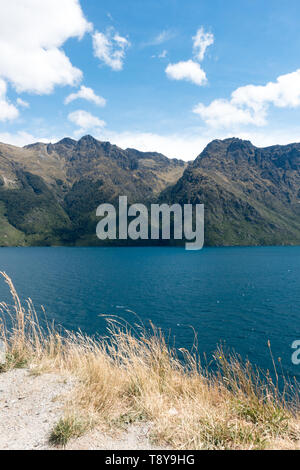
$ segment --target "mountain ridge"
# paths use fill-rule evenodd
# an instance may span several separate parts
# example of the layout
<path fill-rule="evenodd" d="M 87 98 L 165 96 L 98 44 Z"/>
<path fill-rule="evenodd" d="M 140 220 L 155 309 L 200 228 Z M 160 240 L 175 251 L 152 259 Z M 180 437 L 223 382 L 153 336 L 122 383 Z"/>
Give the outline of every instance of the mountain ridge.
<path fill-rule="evenodd" d="M 251 142 L 233 138 L 212 141 L 185 171 L 183 175 L 173 187 L 166 190 L 162 195 L 162 199 L 183 204 L 189 202 L 193 203 L 202 202 L 206 207 L 206 239 L 209 245 L 238 245 L 293 244 L 300 244 L 299 194 L 300 180 L 300 144 L 291 144 L 284 146 L 276 146 L 261 148 L 253 146 Z"/>
<path fill-rule="evenodd" d="M 215 139 L 191 162 L 168 158 L 158 152 L 143 152 L 131 148 L 123 149 L 108 142 L 102 142 L 87 134 L 77 141 L 67 136 L 54 144 L 37 142 L 23 147 L 0 144 L 0 246 L 26 245 L 100 245 L 95 233 L 97 220 L 95 214 L 97 206 L 105 201 L 116 204 L 119 195 L 127 195 L 129 203 L 138 202 L 148 204 L 152 202 L 185 203 L 204 203 L 206 216 L 205 231 L 207 245 L 239 245 L 300 244 L 300 142 L 282 146 L 276 145 L 262 148 L 254 146 L 250 141 L 237 138 Z"/>
<path fill-rule="evenodd" d="M 0 226 L 5 227 L 0 233 L 0 245 L 8 246 L 18 244 L 24 245 L 45 244 L 98 244 L 95 229 L 97 221 L 95 213 L 98 205 L 104 202 L 115 202 L 119 195 L 126 194 L 130 203 L 156 199 L 157 195 L 169 185 L 175 183 L 182 174 L 188 164 L 176 159 L 172 160 L 156 152 L 143 152 L 133 149 L 122 149 L 108 142 L 102 142 L 88 135 L 77 140 L 65 138 L 54 144 L 37 142 L 22 148 L 0 143 Z"/>

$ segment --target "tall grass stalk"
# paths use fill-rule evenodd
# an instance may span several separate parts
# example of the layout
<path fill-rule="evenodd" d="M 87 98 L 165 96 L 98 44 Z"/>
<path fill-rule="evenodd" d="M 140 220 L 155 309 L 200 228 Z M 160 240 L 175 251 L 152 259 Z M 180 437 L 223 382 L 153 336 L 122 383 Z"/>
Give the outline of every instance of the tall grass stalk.
<path fill-rule="evenodd" d="M 146 421 L 151 424 L 151 438 L 155 443 L 169 448 L 184 449 L 234 449 L 295 448 L 299 445 L 300 434 L 299 393 L 298 385 L 286 382 L 283 393 L 279 393 L 277 377 L 274 384 L 269 373 L 265 375 L 235 354 L 227 354 L 222 348 L 218 349 L 214 357 L 217 371 L 213 373 L 202 366 L 197 353 L 169 347 L 161 331 L 152 326 L 150 333 L 147 328 L 136 325 L 131 327 L 115 317 L 108 317 L 108 335 L 102 339 L 96 339 L 79 332 L 58 331 L 53 325 L 46 324 L 42 327 L 31 300 L 22 305 L 11 279 L 5 273 L 1 273 L 11 292 L 13 304 L 0 303 L 0 337 L 5 343 L 7 350 L 7 360 L 1 372 L 11 368 L 28 366 L 38 371 L 59 372 L 77 377 L 77 383 L 71 400 L 76 411 L 90 417 L 92 422 L 107 429 L 123 428 L 131 424 Z"/>

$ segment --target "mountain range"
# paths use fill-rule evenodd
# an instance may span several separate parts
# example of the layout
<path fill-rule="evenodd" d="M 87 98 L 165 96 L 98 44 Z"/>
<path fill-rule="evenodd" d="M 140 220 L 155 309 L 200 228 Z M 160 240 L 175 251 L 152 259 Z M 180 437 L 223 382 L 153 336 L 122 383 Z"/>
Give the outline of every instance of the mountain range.
<path fill-rule="evenodd" d="M 234 138 L 212 141 L 194 161 L 188 163 L 177 159 L 170 159 L 157 152 L 141 152 L 134 149 L 122 149 L 107 142 L 100 142 L 89 135 L 77 140 L 66 138 L 54 144 L 35 143 L 22 148 L 0 143 L 0 246 L 50 246 L 54 245 L 83 246 L 93 246 L 103 244 L 96 236 L 96 209 L 100 203 L 117 203 L 119 195 L 127 195 L 129 203 L 205 203 L 205 244 L 216 246 L 247 245 L 285 245 L 300 244 L 300 143 L 262 148 L 254 147 L 251 142 Z"/>

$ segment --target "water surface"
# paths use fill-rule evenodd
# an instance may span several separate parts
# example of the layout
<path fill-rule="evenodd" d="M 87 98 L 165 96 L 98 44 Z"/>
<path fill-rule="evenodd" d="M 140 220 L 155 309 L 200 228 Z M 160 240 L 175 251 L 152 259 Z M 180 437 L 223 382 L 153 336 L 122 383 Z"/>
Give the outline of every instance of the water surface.
<path fill-rule="evenodd" d="M 75 330 L 80 329 L 90 334 L 105 332 L 105 322 L 100 314 L 116 314 L 132 323 L 137 320 L 130 311 L 135 311 L 146 324 L 149 320 L 169 333 L 171 338 L 175 338 L 177 347 L 190 347 L 194 338 L 193 327 L 198 335 L 199 349 L 210 357 L 217 344 L 222 341 L 263 368 L 271 368 L 271 363 L 266 341 L 270 339 L 275 358 L 281 357 L 284 370 L 299 378 L 300 366 L 294 366 L 291 361 L 291 343 L 300 337 L 300 247 L 248 247 L 242 248 L 209 248 L 196 252 L 189 252 L 179 248 L 0 248 L 0 269 L 6 271 L 12 278 L 18 291 L 22 298 L 30 297 L 37 307 L 42 304 L 45 308 L 49 319 L 53 319 L 67 328 Z M 0 299 L 9 301 L 9 294 L 4 282 L 0 282 Z"/>

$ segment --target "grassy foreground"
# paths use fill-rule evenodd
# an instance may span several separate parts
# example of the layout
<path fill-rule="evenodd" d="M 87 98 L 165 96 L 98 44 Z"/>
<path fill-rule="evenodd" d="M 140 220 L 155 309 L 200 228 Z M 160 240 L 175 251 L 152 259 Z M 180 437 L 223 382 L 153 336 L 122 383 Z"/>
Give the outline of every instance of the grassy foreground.
<path fill-rule="evenodd" d="M 76 377 L 76 384 L 66 406 L 65 418 L 61 419 L 51 432 L 50 443 L 65 445 L 69 438 L 79 436 L 95 425 L 107 431 L 126 428 L 130 423 L 151 422 L 151 440 L 162 447 L 178 449 L 286 449 L 299 448 L 300 436 L 299 388 L 297 384 L 285 384 L 284 393 L 279 394 L 277 381 L 273 383 L 268 373 L 264 375 L 248 362 L 244 362 L 235 354 L 227 356 L 220 348 L 213 357 L 217 365 L 217 372 L 211 373 L 201 364 L 197 355 L 183 349 L 177 350 L 169 347 L 159 330 L 153 328 L 150 335 L 145 328 L 135 326 L 131 328 L 122 326 L 116 318 L 108 319 L 109 336 L 105 339 L 96 340 L 80 333 L 60 332 L 52 326 L 41 327 L 31 300 L 22 305 L 11 280 L 5 273 L 1 273 L 9 287 L 13 298 L 13 305 L 0 304 L 0 339 L 5 342 L 7 350 L 5 365 L 0 366 L 0 373 L 15 367 L 29 367 L 32 374 L 47 372 L 59 372 Z M 6 324 L 8 317 L 12 321 L 9 328 Z"/>

